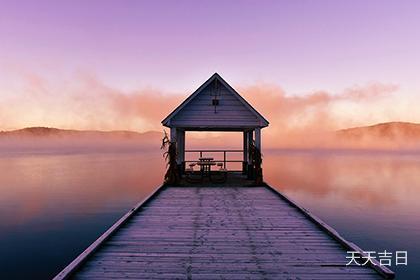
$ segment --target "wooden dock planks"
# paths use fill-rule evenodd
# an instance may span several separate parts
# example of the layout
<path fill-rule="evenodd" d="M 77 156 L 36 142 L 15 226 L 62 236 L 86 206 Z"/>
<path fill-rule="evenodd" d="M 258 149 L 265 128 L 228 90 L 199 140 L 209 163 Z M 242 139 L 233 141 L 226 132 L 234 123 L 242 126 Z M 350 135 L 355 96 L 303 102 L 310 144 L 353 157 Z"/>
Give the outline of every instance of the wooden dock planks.
<path fill-rule="evenodd" d="M 165 187 L 151 200 L 136 212 L 86 260 L 72 276 L 76 279 L 119 279 L 123 278 L 142 279 L 383 279 L 376 271 L 366 266 L 347 266 L 346 249 L 300 211 L 267 187 Z"/>

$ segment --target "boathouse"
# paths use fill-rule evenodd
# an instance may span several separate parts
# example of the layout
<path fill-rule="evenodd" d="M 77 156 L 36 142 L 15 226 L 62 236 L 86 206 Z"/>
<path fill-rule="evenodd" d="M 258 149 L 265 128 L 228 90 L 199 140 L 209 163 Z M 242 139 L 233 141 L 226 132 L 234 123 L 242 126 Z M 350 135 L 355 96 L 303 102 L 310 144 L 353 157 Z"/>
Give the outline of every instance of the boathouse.
<path fill-rule="evenodd" d="M 177 143 L 177 152 L 178 156 L 177 161 L 180 171 L 185 170 L 185 153 L 190 151 L 185 151 L 185 133 L 188 131 L 200 131 L 239 132 L 243 132 L 243 151 L 238 151 L 243 153 L 242 168 L 242 172 L 250 174 L 251 169 L 249 147 L 251 142 L 255 143 L 256 148 L 261 151 L 261 129 L 268 126 L 269 122 L 256 110 L 233 88 L 216 72 L 161 122 L 164 126 L 170 128 L 170 140 Z M 220 151 L 213 150 L 213 152 L 222 152 L 224 157 L 224 164 L 230 161 L 226 159 L 227 152 L 239 152 L 230 150 Z M 200 155 L 206 152 L 212 152 L 209 150 L 200 150 Z"/>

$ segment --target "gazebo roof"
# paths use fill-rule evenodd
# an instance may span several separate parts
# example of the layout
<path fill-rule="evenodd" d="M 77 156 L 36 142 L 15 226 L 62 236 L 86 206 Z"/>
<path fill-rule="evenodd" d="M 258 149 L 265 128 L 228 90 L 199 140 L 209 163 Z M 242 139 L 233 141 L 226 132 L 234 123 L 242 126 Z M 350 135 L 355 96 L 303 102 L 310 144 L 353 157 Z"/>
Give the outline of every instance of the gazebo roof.
<path fill-rule="evenodd" d="M 216 72 L 203 84 L 162 121 L 162 124 L 167 127 L 173 127 L 182 128 L 186 130 L 207 130 L 230 131 L 239 131 L 248 129 L 261 128 L 268 126 L 269 122 L 258 112 Z"/>

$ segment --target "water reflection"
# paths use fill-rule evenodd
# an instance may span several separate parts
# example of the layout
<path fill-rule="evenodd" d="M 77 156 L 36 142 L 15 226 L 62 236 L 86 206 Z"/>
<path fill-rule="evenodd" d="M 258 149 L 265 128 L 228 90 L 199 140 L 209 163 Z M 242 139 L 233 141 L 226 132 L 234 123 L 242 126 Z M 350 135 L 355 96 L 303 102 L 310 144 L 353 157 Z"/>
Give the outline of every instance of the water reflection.
<path fill-rule="evenodd" d="M 57 155 L 49 154 L 0 156 L 0 168 L 2 172 L 0 178 L 0 262 L 2 266 L 0 273 L 0 279 L 47 279 L 53 276 L 103 232 L 119 217 L 147 195 L 161 183 L 164 164 L 160 151 L 153 152 L 86 154 L 65 154 Z"/>
<path fill-rule="evenodd" d="M 265 180 L 285 194 L 316 214 L 336 229 L 347 238 L 356 243 L 366 250 L 383 251 L 409 250 L 409 266 L 392 267 L 397 273 L 399 279 L 415 279 L 420 271 L 420 242 L 418 238 L 420 234 L 420 205 L 418 201 L 420 194 L 420 158 L 418 154 L 378 153 L 323 152 L 317 151 L 292 152 L 287 151 L 272 151 L 266 154 L 264 165 Z"/>
<path fill-rule="evenodd" d="M 371 205 L 389 203 L 400 203 L 405 204 L 414 197 L 420 195 L 420 159 L 419 155 L 371 154 L 333 153 L 327 152 L 319 153 L 307 152 L 291 153 L 273 152 L 265 157 L 264 169 L 267 180 L 287 192 L 302 192 L 319 197 L 332 195 L 345 197 L 350 200 L 362 200 Z"/>
<path fill-rule="evenodd" d="M 85 248 L 125 212 L 161 184 L 164 167 L 161 151 L 157 150 L 145 152 L 91 153 L 14 155 L 0 156 L 0 246 L 1 250 L 0 261 L 5 269 L 0 270 L 0 279 L 50 278 Z M 334 153 L 314 151 L 310 152 L 266 151 L 264 155 L 264 170 L 265 180 L 319 216 L 345 236 L 365 249 L 376 250 L 409 250 L 409 267 L 396 267 L 401 279 L 410 279 L 420 272 L 420 243 L 417 238 L 420 234 L 420 208 L 418 200 L 420 193 L 420 159 L 419 155 Z"/>
<path fill-rule="evenodd" d="M 161 180 L 163 164 L 160 156 L 155 153 L 130 154 L 126 153 L 114 154 L 103 154 L 47 155 L 9 157 L 0 161 L 0 168 L 2 172 L 0 179 L 1 192 L 0 203 L 2 207 L 9 205 L 2 213 L 2 221 L 9 219 L 8 223 L 24 223 L 34 217 L 46 214 L 60 215 L 70 211 L 74 214 L 81 214 L 101 208 L 105 205 L 109 206 L 120 201 L 137 201 L 139 196 L 147 195 Z M 13 215 L 4 212 L 13 209 Z"/>

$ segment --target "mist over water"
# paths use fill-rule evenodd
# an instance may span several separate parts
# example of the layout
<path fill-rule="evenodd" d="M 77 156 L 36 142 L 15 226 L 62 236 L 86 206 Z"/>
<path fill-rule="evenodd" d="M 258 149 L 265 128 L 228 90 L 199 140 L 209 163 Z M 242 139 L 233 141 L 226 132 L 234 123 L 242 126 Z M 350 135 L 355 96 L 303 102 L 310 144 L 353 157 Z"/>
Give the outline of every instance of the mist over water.
<path fill-rule="evenodd" d="M 68 150 L 49 152 L 13 153 L 9 151 L 0 151 L 0 247 L 1 279 L 48 279 L 57 273 L 80 253 L 121 216 L 161 184 L 165 166 L 160 149 L 109 149 L 96 151 Z M 418 154 L 405 153 L 308 150 L 265 150 L 264 155 L 264 175 L 266 181 L 314 213 L 336 229 L 345 237 L 359 245 L 365 250 L 386 251 L 408 250 L 408 266 L 393 267 L 396 271 L 399 279 L 414 279 L 419 272 L 420 256 L 420 206 L 416 199 L 420 194 L 420 158 Z"/>

